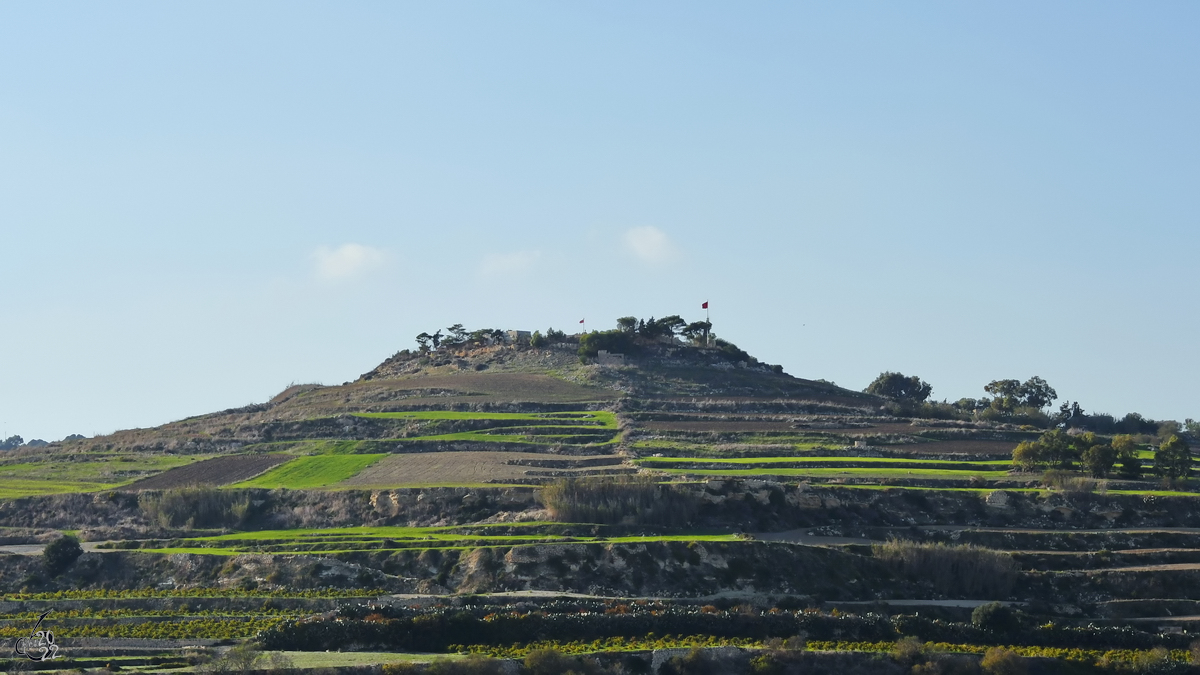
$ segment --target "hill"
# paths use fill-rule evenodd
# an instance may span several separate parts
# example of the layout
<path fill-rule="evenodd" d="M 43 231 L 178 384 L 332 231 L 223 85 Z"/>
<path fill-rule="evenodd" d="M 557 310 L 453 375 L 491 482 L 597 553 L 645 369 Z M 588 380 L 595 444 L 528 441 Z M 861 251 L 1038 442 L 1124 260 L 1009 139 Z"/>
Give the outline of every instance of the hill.
<path fill-rule="evenodd" d="M 176 645 L 242 638 L 279 651 L 355 649 L 461 651 L 520 656 L 537 646 L 606 653 L 612 672 L 653 672 L 653 662 L 635 663 L 637 650 L 700 645 L 751 650 L 713 653 L 669 672 L 705 672 L 695 664 L 724 653 L 712 672 L 809 672 L 818 667 L 771 641 L 803 634 L 822 650 L 872 672 L 979 670 L 967 656 L 1001 645 L 1028 656 L 1087 659 L 1101 668 L 1181 659 L 1200 601 L 1200 517 L 1186 483 L 1163 485 L 1147 470 L 1100 482 L 1068 462 L 1045 474 L 1012 463 L 1018 442 L 1116 444 L 1116 440 L 1024 426 L 1011 419 L 941 415 L 938 406 L 916 406 L 789 375 L 724 341 L 621 330 L 575 337 L 560 334 L 507 340 L 498 331 L 396 354 L 351 383 L 290 386 L 268 402 L 143 429 L 7 453 L 0 462 L 0 556 L 0 587 L 36 613 L 69 599 L 78 609 L 54 623 L 55 634 L 122 638 L 128 657 L 180 658 Z M 83 553 L 53 572 L 30 554 L 64 532 L 79 532 Z M 967 661 L 925 651 L 882 661 L 862 652 L 899 649 L 904 635 L 943 643 Z M 1149 437 L 1128 438 L 1122 445 L 1139 463 L 1157 454 Z"/>

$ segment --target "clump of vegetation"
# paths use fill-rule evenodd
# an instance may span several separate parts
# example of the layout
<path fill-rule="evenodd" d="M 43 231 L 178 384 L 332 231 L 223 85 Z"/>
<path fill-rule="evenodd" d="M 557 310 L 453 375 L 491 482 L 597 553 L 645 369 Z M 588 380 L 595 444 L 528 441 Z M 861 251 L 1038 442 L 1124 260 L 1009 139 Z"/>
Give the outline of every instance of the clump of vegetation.
<path fill-rule="evenodd" d="M 898 372 L 884 372 L 873 381 L 864 391 L 868 393 L 893 400 L 919 403 L 925 401 L 932 394 L 932 386 L 917 376 L 906 376 Z"/>
<path fill-rule="evenodd" d="M 618 476 L 620 477 L 570 478 L 558 481 L 544 488 L 541 493 L 542 501 L 555 519 L 564 522 L 582 522 L 606 524 L 639 524 L 669 526 L 682 526 L 691 521 L 696 509 L 695 499 L 669 485 L 659 485 L 654 478 L 647 476 Z"/>
<path fill-rule="evenodd" d="M 988 675 L 1026 675 L 1028 669 L 1025 659 L 1012 650 L 1002 647 L 991 647 L 986 652 L 980 663 L 981 670 Z"/>
<path fill-rule="evenodd" d="M 71 535 L 66 535 L 49 543 L 43 551 L 43 560 L 48 572 L 55 577 L 65 571 L 82 555 L 83 551 L 78 539 Z"/>
<path fill-rule="evenodd" d="M 231 527 L 244 524 L 250 517 L 253 505 L 248 494 L 221 490 L 209 487 L 186 487 L 157 492 L 145 492 L 139 497 L 138 504 L 148 520 L 164 528 L 182 527 L 188 529 L 210 527 Z"/>
<path fill-rule="evenodd" d="M 1096 491 L 1098 487 L 1107 483 L 1099 483 L 1093 479 L 1082 476 L 1076 476 L 1066 471 L 1058 469 L 1052 469 L 1045 472 L 1042 479 L 1043 484 L 1047 487 L 1067 493 L 1088 494 Z"/>
<path fill-rule="evenodd" d="M 1020 628 L 1020 620 L 1016 611 L 1000 602 L 992 602 L 978 606 L 972 611 L 971 618 L 972 624 L 979 628 L 999 633 L 1006 633 L 1014 631 Z"/>
<path fill-rule="evenodd" d="M 1186 478 L 1190 473 L 1192 461 L 1188 444 L 1179 435 L 1172 435 L 1160 445 L 1154 456 L 1154 463 L 1155 471 L 1161 476 L 1168 479 Z"/>
<path fill-rule="evenodd" d="M 941 543 L 921 543 L 904 540 L 891 540 L 873 547 L 873 555 L 897 571 L 909 577 L 929 580 L 937 590 L 949 594 L 975 596 L 1007 597 L 1016 579 L 1017 565 L 1009 554 L 968 544 L 951 546 Z"/>
<path fill-rule="evenodd" d="M 227 673 L 264 672 L 269 673 L 282 672 L 292 669 L 293 665 L 290 659 L 286 655 L 278 653 L 265 654 L 258 649 L 256 645 L 249 643 L 243 643 L 230 649 L 219 657 L 199 666 L 198 671 L 205 673 Z"/>

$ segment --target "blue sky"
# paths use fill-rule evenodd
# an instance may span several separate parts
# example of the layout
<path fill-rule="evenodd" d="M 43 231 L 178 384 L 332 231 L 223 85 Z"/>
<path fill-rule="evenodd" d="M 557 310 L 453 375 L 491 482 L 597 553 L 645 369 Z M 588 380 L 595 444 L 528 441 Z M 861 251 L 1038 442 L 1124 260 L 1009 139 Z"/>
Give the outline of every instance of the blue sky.
<path fill-rule="evenodd" d="M 701 317 L 700 302 L 711 299 L 716 332 L 793 374 L 860 389 L 884 369 L 923 376 L 939 399 L 979 395 L 990 379 L 1041 376 L 1086 410 L 1167 418 L 1200 417 L 1196 254 L 1200 240 L 1200 7 L 1194 3 L 706 3 L 689 1 L 537 3 L 7 3 L 0 6 L 0 303 L 0 434 L 51 439 L 142 426 L 267 399 L 290 383 L 351 381 L 424 331 L 460 322 L 472 327 L 604 328 L 623 315 Z"/>

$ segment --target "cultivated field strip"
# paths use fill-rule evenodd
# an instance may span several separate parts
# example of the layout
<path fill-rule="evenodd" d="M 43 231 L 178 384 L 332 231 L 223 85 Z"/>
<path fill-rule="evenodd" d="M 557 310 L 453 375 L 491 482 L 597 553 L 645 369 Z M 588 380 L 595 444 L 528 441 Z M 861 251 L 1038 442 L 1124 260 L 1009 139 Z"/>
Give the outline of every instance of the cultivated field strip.
<path fill-rule="evenodd" d="M 410 527 L 396 526 L 277 530 L 161 540 L 138 540 L 105 544 L 104 548 L 149 553 L 194 553 L 214 555 L 237 555 L 249 553 L 288 554 L 328 554 L 358 551 L 474 549 L 484 547 L 504 547 L 558 544 L 603 543 L 694 542 L 728 542 L 739 541 L 735 534 L 688 533 L 645 536 L 606 536 L 598 532 L 601 528 L 591 524 L 545 523 L 531 523 L 433 527 Z"/>
<path fill-rule="evenodd" d="M 251 479 L 238 483 L 233 487 L 246 488 L 264 488 L 309 489 L 322 488 L 350 478 L 384 458 L 385 454 L 362 454 L 360 455 L 317 455 L 296 458 Z"/>
<path fill-rule="evenodd" d="M 128 485 L 123 489 L 134 490 L 158 490 L 189 486 L 224 486 L 249 479 L 293 458 L 292 456 L 277 454 L 259 454 L 255 455 L 235 455 L 213 458 L 178 467 Z"/>
<path fill-rule="evenodd" d="M 523 479 L 532 476 L 546 474 L 548 469 L 565 474 L 589 472 L 608 466 L 619 464 L 623 458 L 616 456 L 593 456 L 576 458 L 535 453 L 467 451 L 457 452 L 404 453 L 388 456 L 337 485 L 346 488 L 385 488 L 415 485 L 470 485 Z M 549 460 L 562 466 L 545 466 Z"/>

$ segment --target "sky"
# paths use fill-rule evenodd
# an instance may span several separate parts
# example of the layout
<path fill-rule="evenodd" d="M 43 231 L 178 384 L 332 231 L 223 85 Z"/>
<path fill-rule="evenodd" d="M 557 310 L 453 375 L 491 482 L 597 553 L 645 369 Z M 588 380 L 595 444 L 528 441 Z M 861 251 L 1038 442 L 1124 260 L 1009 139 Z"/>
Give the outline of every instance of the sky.
<path fill-rule="evenodd" d="M 861 389 L 885 369 L 923 377 L 938 400 L 980 396 L 991 379 L 1040 377 L 1090 412 L 1138 412 L 1156 419 L 1200 418 L 1196 260 L 1200 230 L 1200 5 L 1192 2 L 544 2 L 289 2 L 2 3 L 0 19 L 0 434 L 50 440 L 141 427 L 268 399 L 294 382 L 349 382 L 413 341 L 413 335 L 451 325 L 524 329 L 608 329 L 620 316 L 703 318 L 702 302 L 710 300 L 715 333 L 794 375 Z"/>

